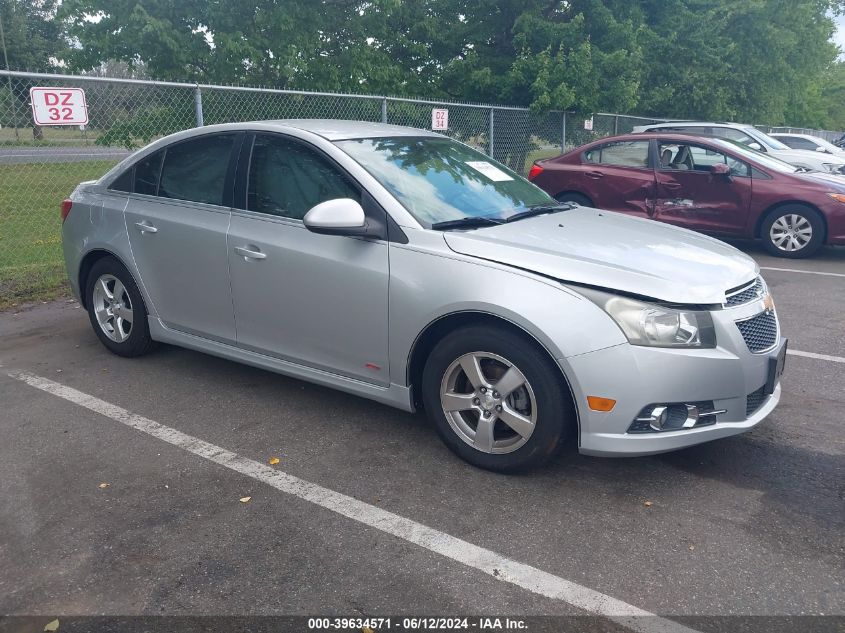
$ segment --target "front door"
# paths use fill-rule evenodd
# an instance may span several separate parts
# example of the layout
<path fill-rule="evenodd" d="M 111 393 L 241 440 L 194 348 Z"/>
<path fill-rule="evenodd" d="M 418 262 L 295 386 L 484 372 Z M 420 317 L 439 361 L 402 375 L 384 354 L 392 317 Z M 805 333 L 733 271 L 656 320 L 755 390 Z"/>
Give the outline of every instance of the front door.
<path fill-rule="evenodd" d="M 224 203 L 224 190 L 235 134 L 203 136 L 172 145 L 144 159 L 135 166 L 134 189 L 125 212 L 126 223 L 132 253 L 144 287 L 159 317 L 168 327 L 225 342 L 235 342 L 235 329 L 229 281 L 226 235 L 231 211 Z"/>
<path fill-rule="evenodd" d="M 752 193 L 751 169 L 749 165 L 707 144 L 694 142 L 658 141 L 657 191 L 653 217 L 658 220 L 699 231 L 728 234 L 741 233 L 746 226 Z M 711 174 L 711 167 L 717 163 L 727 164 L 730 169 L 730 176 Z"/>
<path fill-rule="evenodd" d="M 254 141 L 248 172 L 241 176 L 245 183 L 245 200 L 235 200 L 228 240 L 229 256 L 238 343 L 242 347 L 312 367 L 377 384 L 389 385 L 388 348 L 388 243 L 379 240 L 312 234 L 301 221 L 307 211 L 320 202 L 338 198 L 353 198 L 361 202 L 362 192 L 337 166 L 307 143 L 281 135 L 257 134 Z"/>

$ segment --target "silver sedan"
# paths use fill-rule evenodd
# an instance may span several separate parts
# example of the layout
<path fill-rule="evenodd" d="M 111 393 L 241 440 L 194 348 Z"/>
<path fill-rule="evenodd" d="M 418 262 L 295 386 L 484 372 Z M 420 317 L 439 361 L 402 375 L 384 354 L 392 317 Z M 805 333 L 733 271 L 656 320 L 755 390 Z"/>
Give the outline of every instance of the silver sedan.
<path fill-rule="evenodd" d="M 62 207 L 64 252 L 70 281 L 102 343 L 115 354 L 138 357 L 162 342 L 198 350 L 353 393 L 409 411 L 422 407 L 449 448 L 476 466 L 509 472 L 542 463 L 571 441 L 585 454 L 642 455 L 680 448 L 742 432 L 762 421 L 778 404 L 785 349 L 772 299 L 754 261 L 723 242 L 678 228 L 570 204 L 560 204 L 520 176 L 471 147 L 427 131 L 372 123 L 312 120 L 289 120 L 210 126 L 168 136 L 131 155 L 97 181 L 81 183 Z"/>

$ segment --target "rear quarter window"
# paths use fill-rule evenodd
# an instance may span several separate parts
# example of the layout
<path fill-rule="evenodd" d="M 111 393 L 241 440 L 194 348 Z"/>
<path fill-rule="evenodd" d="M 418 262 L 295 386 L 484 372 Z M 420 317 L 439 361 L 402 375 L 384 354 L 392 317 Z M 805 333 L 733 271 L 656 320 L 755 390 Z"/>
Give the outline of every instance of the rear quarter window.
<path fill-rule="evenodd" d="M 583 152 L 583 162 L 588 163 L 618 166 L 643 168 L 648 167 L 648 159 L 649 141 L 624 141 L 608 143 Z"/>
<path fill-rule="evenodd" d="M 133 186 L 134 166 L 126 170 L 115 179 L 112 182 L 109 186 L 110 190 L 122 192 L 132 192 Z"/>
<path fill-rule="evenodd" d="M 134 168 L 134 179 L 133 192 L 148 195 L 157 195 L 158 185 L 164 151 L 159 151 L 146 157 L 137 163 Z"/>

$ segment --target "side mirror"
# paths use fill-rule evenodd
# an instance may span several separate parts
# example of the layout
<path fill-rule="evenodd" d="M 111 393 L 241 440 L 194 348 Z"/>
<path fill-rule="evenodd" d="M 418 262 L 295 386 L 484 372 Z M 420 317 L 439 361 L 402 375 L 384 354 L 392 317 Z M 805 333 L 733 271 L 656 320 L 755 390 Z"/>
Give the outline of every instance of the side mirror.
<path fill-rule="evenodd" d="M 763 151 L 763 150 L 762 146 L 758 143 L 757 142 L 753 142 L 748 144 L 748 147 L 754 150 L 759 151 Z"/>
<path fill-rule="evenodd" d="M 724 163 L 715 163 L 710 167 L 711 179 L 719 177 L 725 180 L 730 182 L 732 180 L 730 167 Z"/>
<path fill-rule="evenodd" d="M 819 146 L 815 148 L 816 153 L 817 152 L 824 153 L 832 153 L 831 151 L 826 148 L 822 146 Z"/>
<path fill-rule="evenodd" d="M 309 210 L 303 218 L 303 222 L 306 228 L 314 233 L 331 235 L 354 236 L 367 235 L 367 220 L 363 209 L 357 201 L 349 198 L 339 198 L 320 203 Z"/>

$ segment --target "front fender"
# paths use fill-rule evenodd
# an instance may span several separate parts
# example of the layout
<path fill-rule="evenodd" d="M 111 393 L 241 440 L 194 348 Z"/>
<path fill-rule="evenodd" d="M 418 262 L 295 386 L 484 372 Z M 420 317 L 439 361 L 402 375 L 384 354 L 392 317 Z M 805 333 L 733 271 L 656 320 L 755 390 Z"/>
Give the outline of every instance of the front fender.
<path fill-rule="evenodd" d="M 538 341 L 554 359 L 562 359 L 627 342 L 621 330 L 603 311 L 588 300 L 553 280 L 502 265 L 458 255 L 420 250 L 392 243 L 390 259 L 391 274 L 389 307 L 390 315 L 390 373 L 392 382 L 404 382 L 410 353 L 417 338 L 430 324 L 448 315 L 464 312 L 479 312 L 502 318 L 518 326 Z"/>

